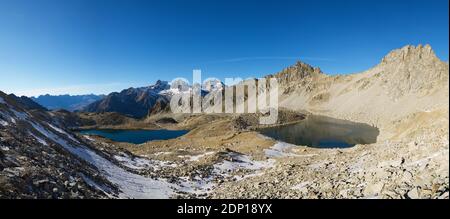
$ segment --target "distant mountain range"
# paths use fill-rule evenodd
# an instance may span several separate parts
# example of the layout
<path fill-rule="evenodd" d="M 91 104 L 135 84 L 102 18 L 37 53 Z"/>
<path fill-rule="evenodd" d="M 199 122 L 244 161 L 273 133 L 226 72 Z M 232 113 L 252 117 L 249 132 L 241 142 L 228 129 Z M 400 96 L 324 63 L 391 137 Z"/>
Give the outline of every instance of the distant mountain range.
<path fill-rule="evenodd" d="M 94 102 L 82 108 L 80 111 L 101 113 L 102 112 L 114 112 L 135 118 L 141 118 L 150 115 L 169 111 L 170 100 L 173 95 L 184 92 L 189 92 L 192 88 L 185 84 L 186 86 L 175 88 L 177 86 L 170 86 L 168 82 L 159 80 L 155 84 L 150 86 L 137 88 L 130 88 L 123 90 L 120 92 L 113 92 L 102 99 Z M 210 92 L 218 90 L 226 86 L 218 80 L 209 80 L 202 85 L 201 95 L 204 96 Z M 186 82 L 175 82 L 179 85 Z"/>
<path fill-rule="evenodd" d="M 155 84 L 146 87 L 132 88 L 125 89 L 120 92 L 114 92 L 107 95 L 96 95 L 92 94 L 86 95 L 41 95 L 37 97 L 19 97 L 13 96 L 17 101 L 26 102 L 31 106 L 45 110 L 56 110 L 63 109 L 68 111 L 95 112 L 99 113 L 106 112 L 114 112 L 134 118 L 142 118 L 146 116 L 168 111 L 171 97 L 176 94 L 181 92 L 188 92 L 192 89 L 188 85 L 172 89 L 168 82 L 159 80 Z M 211 80 L 206 82 L 202 86 L 202 90 L 201 95 L 204 96 L 210 92 L 226 87 L 221 81 Z M 180 85 L 185 82 L 180 81 Z"/>
<path fill-rule="evenodd" d="M 37 97 L 30 98 L 37 103 L 51 110 L 64 109 L 70 111 L 75 111 L 79 110 L 88 105 L 105 97 L 105 95 L 96 95 L 92 94 L 86 95 L 57 95 L 57 96 L 46 94 L 48 95 L 41 95 Z"/>

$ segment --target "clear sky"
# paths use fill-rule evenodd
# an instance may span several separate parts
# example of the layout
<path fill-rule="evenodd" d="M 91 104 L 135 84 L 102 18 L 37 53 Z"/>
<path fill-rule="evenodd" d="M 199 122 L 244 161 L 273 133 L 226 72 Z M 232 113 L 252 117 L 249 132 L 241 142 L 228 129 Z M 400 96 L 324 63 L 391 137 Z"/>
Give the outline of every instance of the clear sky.
<path fill-rule="evenodd" d="M 160 0 L 0 0 L 0 90 L 21 95 L 58 94 L 108 93 L 132 86 L 142 86 L 152 84 L 158 79 L 169 81 L 176 77 L 183 77 L 192 80 L 192 69 L 201 69 L 204 77 L 216 77 L 220 79 L 227 77 L 258 77 L 279 71 L 299 59 L 318 67 L 330 74 L 359 72 L 375 65 L 391 50 L 409 44 L 430 44 L 441 59 L 447 61 L 449 52 L 449 0 L 298 0 L 294 1 L 276 0 L 271 1 L 241 0 Z"/>

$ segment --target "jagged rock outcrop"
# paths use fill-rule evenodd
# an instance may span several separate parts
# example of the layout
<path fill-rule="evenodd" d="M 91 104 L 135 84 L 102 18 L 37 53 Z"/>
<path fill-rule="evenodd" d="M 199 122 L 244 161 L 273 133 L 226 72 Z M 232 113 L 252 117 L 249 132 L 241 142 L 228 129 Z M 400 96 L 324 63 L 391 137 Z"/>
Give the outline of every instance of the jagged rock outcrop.
<path fill-rule="evenodd" d="M 420 45 L 416 47 L 408 46 L 393 51 L 383 58 L 382 62 L 378 67 L 383 69 L 383 71 L 388 73 L 384 74 L 380 71 L 380 79 L 385 81 L 384 89 L 390 91 L 389 95 L 393 98 L 398 98 L 407 94 L 417 94 L 426 95 L 445 85 L 445 82 L 448 81 L 448 65 L 440 60 L 435 54 L 430 45 L 424 46 Z"/>
<path fill-rule="evenodd" d="M 424 46 L 419 44 L 420 45 L 416 46 L 408 45 L 402 48 L 398 49 L 396 49 L 392 51 L 382 59 L 382 64 L 390 64 L 394 63 L 395 64 L 412 62 L 416 62 L 420 60 L 422 62 L 432 63 L 436 63 L 439 59 L 438 59 L 430 45 L 428 44 Z"/>
<path fill-rule="evenodd" d="M 297 81 L 311 78 L 315 78 L 319 77 L 323 75 L 323 72 L 319 69 L 321 68 L 313 67 L 306 63 L 299 61 L 294 65 L 289 67 L 274 75 L 272 76 L 277 78 L 279 83 L 281 84 L 285 84 L 289 83 L 293 81 Z M 267 76 L 271 78 L 272 75 Z"/>

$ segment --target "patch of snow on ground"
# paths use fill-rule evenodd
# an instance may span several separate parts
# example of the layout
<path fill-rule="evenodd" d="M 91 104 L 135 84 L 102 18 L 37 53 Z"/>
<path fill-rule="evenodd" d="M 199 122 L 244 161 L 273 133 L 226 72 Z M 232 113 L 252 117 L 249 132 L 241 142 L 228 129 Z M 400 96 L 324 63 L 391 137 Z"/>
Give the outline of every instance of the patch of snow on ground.
<path fill-rule="evenodd" d="M 28 117 L 27 113 L 23 112 L 19 112 L 11 108 L 9 109 L 14 113 L 15 117 L 21 120 L 25 120 L 29 118 Z"/>
<path fill-rule="evenodd" d="M 106 187 L 102 186 L 101 186 L 98 184 L 93 180 L 87 176 L 82 173 L 81 172 L 81 176 L 86 183 L 90 186 L 100 191 L 101 191 L 109 197 L 112 198 L 114 198 L 115 197 L 110 194 L 112 193 L 110 189 Z"/>
<path fill-rule="evenodd" d="M 444 157 L 448 159 L 449 155 L 449 149 L 444 149 L 446 150 L 439 151 L 432 154 L 431 155 L 421 159 L 415 161 L 410 163 L 405 164 L 406 166 L 410 166 L 423 165 L 427 163 L 429 161 L 435 158 L 443 155 Z"/>
<path fill-rule="evenodd" d="M 13 123 L 14 125 L 16 122 L 16 121 L 13 117 L 9 115 L 9 113 L 4 112 L 0 110 L 0 116 L 4 117 L 2 118 L 7 120 L 8 120 L 8 121 Z"/>
<path fill-rule="evenodd" d="M 63 130 L 49 123 L 47 123 L 51 128 L 60 133 L 65 135 L 70 139 L 75 142 L 79 143 L 79 141 L 77 140 L 72 136 Z"/>
<path fill-rule="evenodd" d="M 306 167 L 308 167 L 314 170 L 317 170 L 325 167 L 329 162 L 327 161 L 323 161 L 323 162 L 311 164 Z M 350 168 L 351 170 L 349 171 L 353 172 L 353 170 L 354 169 Z M 359 171 L 357 170 L 355 169 L 355 171 Z"/>
<path fill-rule="evenodd" d="M 198 161 L 202 158 L 213 154 L 216 152 L 206 152 L 206 153 L 193 156 L 187 155 L 181 155 L 177 157 L 183 158 L 187 158 L 187 160 L 192 162 L 197 161 Z"/>
<path fill-rule="evenodd" d="M 287 152 L 293 148 L 298 147 L 298 146 L 283 142 L 278 142 L 271 147 L 272 148 L 266 149 L 264 151 L 266 156 L 271 157 L 287 157 L 291 156 L 291 157 L 299 155 L 293 153 Z"/>
<path fill-rule="evenodd" d="M 264 172 L 262 171 L 256 171 L 255 173 L 243 175 L 244 176 L 234 176 L 234 180 L 235 178 L 237 182 L 238 181 L 249 178 L 254 177 L 260 176 L 264 175 Z"/>
<path fill-rule="evenodd" d="M 172 152 L 158 152 L 153 154 L 156 156 L 163 155 L 168 155 L 174 153 Z"/>
<path fill-rule="evenodd" d="M 298 184 L 291 187 L 291 189 L 296 190 L 301 190 L 311 183 L 312 182 L 307 181 L 306 182 L 302 182 Z"/>
<path fill-rule="evenodd" d="M 258 137 L 266 140 L 274 140 L 274 139 L 265 135 L 261 134 L 257 134 Z"/>
<path fill-rule="evenodd" d="M 8 105 L 5 100 L 5 99 L 2 98 L 4 97 L 0 97 L 0 104 L 3 104 Z"/>
<path fill-rule="evenodd" d="M 179 185 L 177 186 L 177 190 L 193 194 L 199 194 L 212 192 L 214 190 L 212 190 L 215 184 L 212 177 L 205 178 L 201 178 L 197 176 L 192 180 L 189 180 L 188 177 L 180 177 L 181 180 Z"/>
<path fill-rule="evenodd" d="M 48 146 L 48 143 L 44 140 L 43 139 L 38 137 L 31 132 L 28 133 L 40 143 L 46 146 Z"/>
<path fill-rule="evenodd" d="M 125 154 L 121 156 L 117 155 L 116 155 L 113 157 L 123 165 L 129 168 L 134 169 L 143 169 L 151 167 L 151 163 L 150 160 L 142 158 L 135 157 L 133 158 Z"/>
<path fill-rule="evenodd" d="M 67 134 L 65 131 L 55 126 L 50 123 L 48 123 L 49 126 L 56 131 L 62 134 Z"/>
<path fill-rule="evenodd" d="M 249 158 L 250 157 L 246 155 L 242 155 L 238 154 L 240 155 L 235 155 L 232 157 L 232 161 L 224 160 L 220 163 L 214 164 L 214 172 L 218 174 L 222 174 L 239 169 L 254 170 L 258 170 L 270 168 L 274 166 L 275 160 L 271 159 L 270 159 L 263 161 L 254 161 Z"/>
<path fill-rule="evenodd" d="M 210 155 L 215 154 L 215 152 L 206 152 L 206 153 L 194 156 L 191 156 L 189 160 L 190 161 L 198 161 L 202 158 Z"/>
<path fill-rule="evenodd" d="M 4 126 L 8 126 L 10 124 L 8 122 L 1 119 L 0 120 L 0 125 Z"/>
<path fill-rule="evenodd" d="M 121 164 L 128 167 L 128 168 L 135 169 L 143 169 L 151 167 L 155 170 L 159 170 L 163 167 L 166 167 L 175 168 L 179 165 L 173 162 L 160 160 L 152 159 L 148 159 L 148 156 L 138 157 L 131 157 L 128 155 L 124 153 L 123 152 L 120 156 L 115 154 L 114 158 L 118 161 L 122 163 Z"/>
<path fill-rule="evenodd" d="M 150 161 L 154 164 L 153 167 L 156 170 L 161 169 L 161 167 L 167 167 L 176 168 L 178 165 L 175 163 L 170 162 L 168 161 L 156 160 L 152 160 Z"/>
<path fill-rule="evenodd" d="M 83 137 L 90 141 L 94 141 L 96 140 L 92 138 L 88 135 L 83 135 Z"/>

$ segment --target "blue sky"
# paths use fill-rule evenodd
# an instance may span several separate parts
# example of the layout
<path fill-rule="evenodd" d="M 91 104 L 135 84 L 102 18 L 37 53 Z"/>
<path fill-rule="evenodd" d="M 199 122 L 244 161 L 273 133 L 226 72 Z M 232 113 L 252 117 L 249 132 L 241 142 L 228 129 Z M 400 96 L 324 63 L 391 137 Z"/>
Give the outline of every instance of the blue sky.
<path fill-rule="evenodd" d="M 307 1 L 205 0 L 154 1 L 148 0 L 0 0 L 0 90 L 21 95 L 36 95 L 45 93 L 58 94 L 108 93 L 132 86 L 142 86 L 153 84 L 157 79 L 170 80 L 176 77 L 184 77 L 191 80 L 193 69 L 201 69 L 204 77 L 216 77 L 220 79 L 227 77 L 258 77 L 279 71 L 299 59 L 318 67 L 330 74 L 359 72 L 375 65 L 391 50 L 409 44 L 430 44 L 441 59 L 448 61 L 449 23 L 448 0 L 311 0 Z"/>

